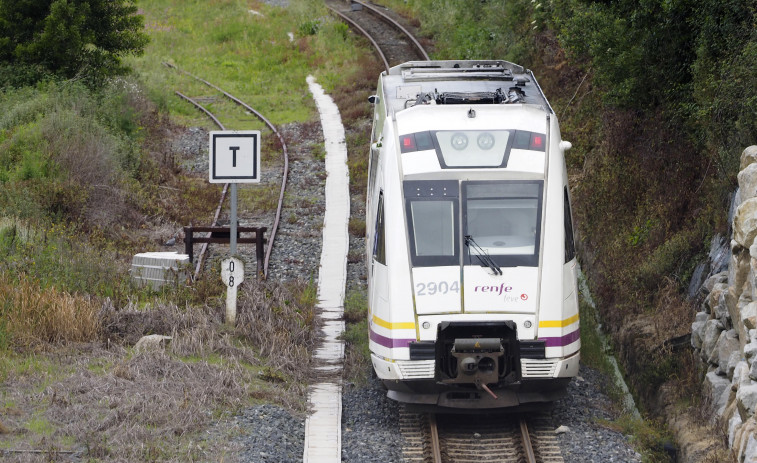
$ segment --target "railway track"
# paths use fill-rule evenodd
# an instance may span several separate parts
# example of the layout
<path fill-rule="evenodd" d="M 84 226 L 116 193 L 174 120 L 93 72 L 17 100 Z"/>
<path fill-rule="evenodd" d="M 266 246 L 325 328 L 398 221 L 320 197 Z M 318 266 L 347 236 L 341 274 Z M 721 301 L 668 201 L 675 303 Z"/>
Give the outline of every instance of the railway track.
<path fill-rule="evenodd" d="M 274 242 L 280 221 L 289 168 L 289 158 L 287 146 L 284 139 L 277 129 L 265 116 L 243 101 L 208 81 L 181 69 L 170 63 L 163 63 L 168 67 L 189 76 L 222 94 L 226 98 L 253 114 L 264 123 L 277 137 L 282 147 L 283 155 L 283 170 L 281 186 L 275 216 L 267 242 L 263 266 L 263 278 L 267 277 L 269 264 Z M 177 91 L 176 94 L 200 110 L 217 125 L 220 130 L 227 130 L 221 122 L 215 115 L 196 100 Z M 229 188 L 228 182 L 223 188 L 214 216 L 211 226 L 217 225 Z M 203 267 L 209 244 L 205 243 L 202 247 L 197 259 L 194 276 L 195 280 Z"/>
<path fill-rule="evenodd" d="M 406 462 L 441 463 L 482 463 L 486 462 L 507 463 L 563 463 L 557 439 L 547 417 L 541 415 L 522 417 L 511 415 L 450 415 L 418 414 L 403 412 L 400 418 L 400 428 L 405 438 L 404 457 Z"/>
<path fill-rule="evenodd" d="M 327 7 L 356 31 L 366 37 L 375 49 L 377 54 L 387 70 L 392 66 L 409 61 L 420 61 L 429 60 L 429 56 L 421 44 L 408 29 L 390 15 L 385 8 L 366 2 L 358 0 L 354 0 L 350 3 L 331 1 L 326 2 Z"/>

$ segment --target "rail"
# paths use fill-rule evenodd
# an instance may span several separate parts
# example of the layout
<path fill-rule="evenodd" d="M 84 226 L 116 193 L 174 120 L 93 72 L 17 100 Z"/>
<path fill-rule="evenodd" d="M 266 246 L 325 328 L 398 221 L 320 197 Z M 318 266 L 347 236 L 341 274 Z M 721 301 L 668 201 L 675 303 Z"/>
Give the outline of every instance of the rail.
<path fill-rule="evenodd" d="M 280 222 L 281 214 L 288 177 L 289 167 L 289 162 L 288 149 L 285 140 L 273 123 L 258 111 L 243 101 L 210 82 L 195 75 L 179 68 L 171 63 L 163 62 L 164 65 L 177 71 L 187 75 L 220 92 L 227 98 L 246 109 L 257 117 L 277 136 L 282 147 L 284 164 L 283 169 L 282 181 L 274 220 L 263 260 L 262 274 L 264 279 L 268 277 L 268 269 L 273 246 Z M 215 122 L 222 130 L 226 130 L 220 121 L 209 111 L 194 100 L 184 95 L 177 91 L 177 94 L 197 107 Z M 215 215 L 212 226 L 216 226 L 220 211 L 228 189 L 228 184 L 225 184 L 220 203 Z M 198 266 L 195 273 L 196 279 L 202 264 L 202 259 L 207 248 L 207 244 L 205 244 L 199 258 Z"/>
<path fill-rule="evenodd" d="M 359 4 L 378 16 L 380 17 L 394 27 L 398 29 L 405 34 L 425 61 L 431 60 L 429 56 L 418 40 L 405 28 L 398 22 L 375 6 L 360 0 L 351 0 L 355 3 Z"/>

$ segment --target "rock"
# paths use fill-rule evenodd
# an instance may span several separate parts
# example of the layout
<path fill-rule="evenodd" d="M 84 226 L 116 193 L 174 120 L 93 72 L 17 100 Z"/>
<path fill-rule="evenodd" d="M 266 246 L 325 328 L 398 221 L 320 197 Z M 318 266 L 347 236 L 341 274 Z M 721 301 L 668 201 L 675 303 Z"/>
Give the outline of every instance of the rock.
<path fill-rule="evenodd" d="M 750 365 L 752 364 L 753 360 L 757 354 L 757 342 L 753 341 L 745 345 L 744 350 L 744 354 L 747 361 Z"/>
<path fill-rule="evenodd" d="M 757 381 L 757 362 L 753 362 L 749 371 L 748 375 L 750 379 Z"/>
<path fill-rule="evenodd" d="M 702 345 L 702 358 L 706 361 L 711 355 L 715 349 L 715 347 L 720 336 L 724 329 L 722 322 L 716 319 L 712 319 L 706 322 L 704 330 L 704 335 Z M 757 349 L 757 345 L 755 345 L 755 349 Z"/>
<path fill-rule="evenodd" d="M 732 448 L 736 456 L 736 461 L 742 462 L 746 460 L 744 457 L 748 446 L 749 438 L 754 432 L 757 425 L 754 418 L 747 419 L 749 420 L 744 420 L 742 425 L 734 434 L 734 440 Z"/>
<path fill-rule="evenodd" d="M 743 170 L 749 166 L 749 165 L 757 162 L 757 145 L 752 145 L 743 150 L 740 159 L 740 170 Z"/>
<path fill-rule="evenodd" d="M 728 370 L 728 364 L 732 353 L 738 352 L 740 346 L 738 340 L 738 336 L 735 330 L 729 330 L 721 332 L 715 348 L 708 360 L 712 364 L 718 366 L 720 373 L 725 375 Z"/>
<path fill-rule="evenodd" d="M 568 433 L 570 431 L 569 427 L 565 426 L 566 425 L 561 425 L 555 430 L 555 434 L 559 435 L 562 434 Z"/>
<path fill-rule="evenodd" d="M 133 349 L 137 352 L 143 350 L 153 350 L 157 349 L 162 348 L 173 338 L 169 336 L 157 335 L 147 335 L 138 340 Z"/>
<path fill-rule="evenodd" d="M 727 405 L 728 396 L 730 395 L 731 383 L 727 378 L 717 375 L 714 371 L 708 373 L 705 377 L 703 388 L 704 395 L 711 398 L 712 411 L 720 416 Z"/>
<path fill-rule="evenodd" d="M 718 283 L 722 284 L 727 282 L 727 277 L 728 271 L 724 271 L 719 273 L 718 273 L 711 276 L 706 280 L 703 286 L 704 290 L 709 294 Z"/>
<path fill-rule="evenodd" d="M 718 292 L 718 298 L 717 303 L 713 306 L 712 313 L 714 314 L 714 318 L 718 319 L 722 323 L 725 328 L 731 326 L 731 315 L 729 310 L 728 301 L 728 296 L 730 291 L 730 287 L 724 291 Z"/>
<path fill-rule="evenodd" d="M 741 383 L 747 383 L 750 381 L 749 376 L 748 377 L 750 368 L 748 362 L 741 360 L 737 365 L 734 370 L 733 377 L 731 383 L 734 387 L 734 391 Z"/>
<path fill-rule="evenodd" d="M 752 432 L 748 438 L 745 450 L 743 456 L 744 457 L 743 462 L 746 463 L 757 463 L 757 440 Z"/>
<path fill-rule="evenodd" d="M 730 266 L 729 277 L 729 283 L 730 285 L 729 292 L 733 292 L 736 300 L 740 297 L 748 280 L 751 269 L 751 257 L 746 249 L 742 249 L 738 252 L 733 254 Z M 755 221 L 755 225 L 757 226 L 757 221 Z M 757 228 L 754 233 L 757 234 Z M 749 296 L 751 299 L 751 294 Z"/>
<path fill-rule="evenodd" d="M 742 201 L 755 197 L 757 197 L 757 163 L 751 163 L 738 173 L 738 182 Z"/>
<path fill-rule="evenodd" d="M 740 245 L 747 248 L 752 245 L 757 234 L 757 198 L 751 198 L 742 202 L 737 209 L 733 221 L 733 239 Z"/>
<path fill-rule="evenodd" d="M 736 393 L 737 407 L 743 421 L 745 421 L 754 416 L 757 405 L 757 383 L 750 382 L 747 384 L 741 384 Z"/>
<path fill-rule="evenodd" d="M 732 380 L 734 376 L 734 372 L 736 367 L 738 363 L 742 361 L 742 354 L 739 348 L 733 352 L 731 354 L 728 361 L 728 365 L 726 375 L 728 378 Z"/>
<path fill-rule="evenodd" d="M 696 321 L 692 324 L 692 328 L 691 343 L 692 347 L 696 349 L 702 349 L 702 338 L 704 334 L 704 329 L 707 322 L 701 321 Z"/>
<path fill-rule="evenodd" d="M 728 290 L 727 278 L 726 282 L 716 283 L 705 300 L 705 311 L 708 313 L 713 313 L 718 305 L 722 294 Z"/>
<path fill-rule="evenodd" d="M 740 428 L 743 422 L 739 414 L 737 413 L 728 421 L 728 442 L 730 447 L 732 447 L 735 441 L 736 435 Z"/>
<path fill-rule="evenodd" d="M 746 329 L 749 330 L 757 328 L 757 302 L 751 302 L 743 307 L 741 307 L 740 313 L 740 318 Z"/>

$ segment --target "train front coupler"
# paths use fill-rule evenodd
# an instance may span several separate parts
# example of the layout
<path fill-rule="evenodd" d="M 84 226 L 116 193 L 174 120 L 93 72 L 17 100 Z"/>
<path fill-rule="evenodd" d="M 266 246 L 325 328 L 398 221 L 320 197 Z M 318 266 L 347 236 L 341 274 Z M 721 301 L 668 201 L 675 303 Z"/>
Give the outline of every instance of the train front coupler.
<path fill-rule="evenodd" d="M 438 327 L 435 348 L 435 378 L 438 383 L 450 385 L 471 385 L 497 398 L 488 386 L 503 387 L 520 383 L 521 373 L 516 325 L 510 321 L 501 322 L 442 322 Z"/>

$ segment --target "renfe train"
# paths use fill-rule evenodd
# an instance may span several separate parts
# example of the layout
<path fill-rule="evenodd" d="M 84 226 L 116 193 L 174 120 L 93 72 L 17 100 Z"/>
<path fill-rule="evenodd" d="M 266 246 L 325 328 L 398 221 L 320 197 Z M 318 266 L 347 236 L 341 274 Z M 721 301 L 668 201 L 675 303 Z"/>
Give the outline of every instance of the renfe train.
<path fill-rule="evenodd" d="M 373 368 L 388 390 L 388 396 L 396 401 L 451 409 L 502 408 L 555 400 L 564 394 L 567 384 L 579 371 L 579 312 L 577 294 L 577 268 L 564 152 L 571 144 L 561 140 L 557 119 L 531 71 L 506 61 L 427 61 L 405 63 L 380 74 L 377 94 L 371 97 L 374 108 L 366 214 L 370 348 Z"/>

